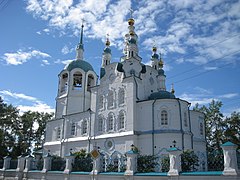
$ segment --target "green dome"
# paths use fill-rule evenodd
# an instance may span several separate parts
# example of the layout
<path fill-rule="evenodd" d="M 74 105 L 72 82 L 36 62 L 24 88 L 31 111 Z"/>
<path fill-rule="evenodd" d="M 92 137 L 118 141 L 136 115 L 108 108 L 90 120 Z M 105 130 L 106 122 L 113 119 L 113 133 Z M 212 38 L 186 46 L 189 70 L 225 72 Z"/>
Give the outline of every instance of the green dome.
<path fill-rule="evenodd" d="M 87 62 L 83 60 L 75 60 L 70 63 L 69 64 L 66 68 L 66 70 L 70 71 L 76 68 L 79 68 L 85 71 L 86 72 L 90 71 L 88 70 L 94 71 L 92 65 Z"/>
<path fill-rule="evenodd" d="M 105 53 L 107 53 L 111 54 L 111 49 L 108 47 L 107 46 L 104 50 Z"/>
<path fill-rule="evenodd" d="M 164 71 L 163 69 L 159 69 L 158 71 L 158 75 L 162 75 L 165 76 Z"/>
<path fill-rule="evenodd" d="M 167 91 L 160 90 L 162 91 L 152 93 L 149 97 L 149 100 L 162 99 L 175 99 L 175 95 Z"/>
<path fill-rule="evenodd" d="M 159 57 L 159 55 L 155 53 L 152 55 L 153 60 L 154 59 L 158 59 Z"/>

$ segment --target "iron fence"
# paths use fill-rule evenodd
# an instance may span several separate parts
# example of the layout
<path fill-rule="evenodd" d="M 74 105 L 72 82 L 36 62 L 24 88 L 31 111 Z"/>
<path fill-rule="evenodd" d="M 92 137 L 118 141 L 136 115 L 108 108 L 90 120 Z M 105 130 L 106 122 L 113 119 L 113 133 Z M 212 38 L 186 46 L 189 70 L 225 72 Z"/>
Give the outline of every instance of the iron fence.
<path fill-rule="evenodd" d="M 16 169 L 18 164 L 18 160 L 16 159 L 11 159 L 10 162 L 10 169 Z"/>
<path fill-rule="evenodd" d="M 51 171 L 64 171 L 66 165 L 66 161 L 62 158 L 58 157 L 59 158 L 53 158 L 51 164 Z"/>

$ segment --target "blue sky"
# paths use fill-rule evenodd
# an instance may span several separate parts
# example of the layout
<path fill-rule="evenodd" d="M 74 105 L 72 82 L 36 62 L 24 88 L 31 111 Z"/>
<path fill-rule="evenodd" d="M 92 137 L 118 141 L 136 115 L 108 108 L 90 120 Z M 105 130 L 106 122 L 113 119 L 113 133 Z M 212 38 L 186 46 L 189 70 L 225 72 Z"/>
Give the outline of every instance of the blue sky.
<path fill-rule="evenodd" d="M 82 21 L 84 18 L 84 45 L 85 49 L 84 56 L 85 60 L 91 63 L 98 75 L 101 64 L 101 58 L 107 32 L 110 36 L 112 53 L 112 61 L 119 61 L 123 47 L 123 38 L 127 31 L 127 20 L 130 16 L 129 9 L 132 8 L 135 21 L 135 30 L 139 37 L 139 53 L 145 64 L 150 64 L 151 48 L 154 44 L 158 47 L 158 52 L 163 52 L 164 67 L 167 78 L 166 83 L 168 91 L 174 82 L 175 96 L 187 100 L 193 104 L 197 103 L 201 105 L 208 104 L 213 99 L 223 101 L 223 112 L 227 115 L 234 111 L 240 111 L 240 82 L 239 78 L 240 72 L 240 2 L 236 0 L 170 0 L 144 0 L 140 1 L 134 0 L 82 0 L 78 1 L 66 0 L 35 0 L 15 1 L 1 0 L 0 5 L 0 19 L 1 25 L 0 32 L 0 94 L 6 102 L 18 106 L 21 111 L 34 110 L 49 112 L 54 112 L 58 81 L 58 74 L 70 60 L 76 57 L 75 49 L 79 39 L 79 32 Z"/>

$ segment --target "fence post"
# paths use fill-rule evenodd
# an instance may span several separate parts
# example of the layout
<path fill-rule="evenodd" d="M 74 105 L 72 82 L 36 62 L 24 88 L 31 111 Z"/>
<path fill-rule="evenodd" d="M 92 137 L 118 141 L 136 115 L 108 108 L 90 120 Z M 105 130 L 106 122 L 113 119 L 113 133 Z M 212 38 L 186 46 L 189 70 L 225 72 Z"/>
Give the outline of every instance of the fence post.
<path fill-rule="evenodd" d="M 93 171 L 92 169 L 91 174 L 95 174 L 96 176 L 100 171 L 101 173 L 101 157 L 102 159 L 101 154 L 98 158 L 94 159 L 93 160 Z"/>
<path fill-rule="evenodd" d="M 31 170 L 31 165 L 33 158 L 30 154 L 29 156 L 26 156 L 25 159 L 26 159 L 25 164 L 24 172 L 29 172 L 27 171 Z"/>
<path fill-rule="evenodd" d="M 11 158 L 12 157 L 6 156 L 2 159 L 4 159 L 3 167 L 2 170 L 5 170 L 10 168 L 10 164 Z"/>
<path fill-rule="evenodd" d="M 182 151 L 175 147 L 173 147 L 166 150 L 169 152 L 170 164 L 169 170 L 168 172 L 168 176 L 179 176 L 179 172 L 181 171 L 181 160 L 180 155 Z"/>
<path fill-rule="evenodd" d="M 48 154 L 43 157 L 43 168 L 41 172 L 44 173 L 45 173 L 50 170 L 51 170 L 51 166 L 52 162 L 51 163 L 52 157 L 49 152 Z"/>
<path fill-rule="evenodd" d="M 25 158 L 22 156 L 18 156 L 18 162 L 16 171 L 22 172 L 24 169 L 25 162 Z"/>
<path fill-rule="evenodd" d="M 233 144 L 233 143 L 229 141 L 221 145 L 222 149 L 223 149 L 224 161 L 224 168 L 223 175 L 237 175 L 239 172 L 237 164 L 237 157 L 236 153 L 237 145 Z"/>
<path fill-rule="evenodd" d="M 15 179 L 17 180 L 18 179 L 22 179 L 23 177 L 23 173 L 25 162 L 25 158 L 22 156 L 18 156 L 18 162 L 17 166 Z"/>
<path fill-rule="evenodd" d="M 65 174 L 69 174 L 72 170 L 72 167 L 74 162 L 75 156 L 74 155 L 70 153 L 70 154 L 65 156 L 66 164 L 64 171 Z"/>
<path fill-rule="evenodd" d="M 126 170 L 124 175 L 129 176 L 133 176 L 134 174 L 137 170 L 137 159 L 138 153 L 137 148 L 133 145 L 131 145 L 131 150 L 127 152 L 126 153 L 127 159 L 127 163 Z"/>

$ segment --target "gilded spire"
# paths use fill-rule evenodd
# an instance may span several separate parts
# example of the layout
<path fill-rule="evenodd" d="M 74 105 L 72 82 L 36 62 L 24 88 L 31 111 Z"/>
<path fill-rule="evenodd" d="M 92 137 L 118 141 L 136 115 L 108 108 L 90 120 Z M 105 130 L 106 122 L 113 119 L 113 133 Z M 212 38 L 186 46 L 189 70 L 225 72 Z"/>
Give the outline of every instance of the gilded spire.
<path fill-rule="evenodd" d="M 171 89 L 171 93 L 174 94 L 175 92 L 174 88 L 174 84 L 172 82 Z"/>
<path fill-rule="evenodd" d="M 107 36 L 105 44 L 106 46 L 110 46 L 109 35 L 108 33 Z"/>
<path fill-rule="evenodd" d="M 78 45 L 77 46 L 76 51 L 77 55 L 76 56 L 77 60 L 83 60 L 83 54 L 84 50 L 83 41 L 83 27 L 84 29 L 83 21 L 85 20 L 82 20 L 81 31 L 80 37 L 80 41 Z"/>

